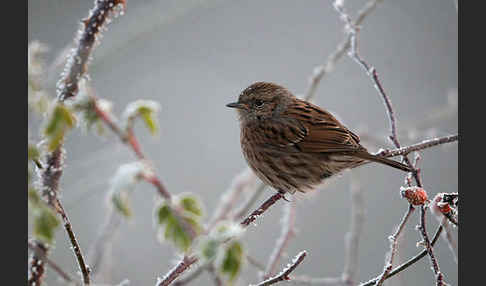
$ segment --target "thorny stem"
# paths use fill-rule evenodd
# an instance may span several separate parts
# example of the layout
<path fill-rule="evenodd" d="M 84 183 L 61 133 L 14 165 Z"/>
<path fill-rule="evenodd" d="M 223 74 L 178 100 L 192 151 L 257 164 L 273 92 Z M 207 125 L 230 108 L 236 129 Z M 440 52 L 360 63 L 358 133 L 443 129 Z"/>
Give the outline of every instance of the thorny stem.
<path fill-rule="evenodd" d="M 266 286 L 274 284 L 278 282 L 283 281 L 292 280 L 289 276 L 297 267 L 304 259 L 307 253 L 306 251 L 302 251 L 291 261 L 293 262 L 289 265 L 276 276 L 270 278 L 257 284 L 256 286 Z"/>

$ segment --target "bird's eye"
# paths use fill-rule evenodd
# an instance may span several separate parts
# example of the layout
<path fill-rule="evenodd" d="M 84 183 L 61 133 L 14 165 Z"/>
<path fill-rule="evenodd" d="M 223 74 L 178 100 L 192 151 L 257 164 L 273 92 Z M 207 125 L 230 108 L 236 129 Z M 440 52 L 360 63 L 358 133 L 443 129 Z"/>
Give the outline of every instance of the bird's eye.
<path fill-rule="evenodd" d="M 254 103 L 255 107 L 260 108 L 264 105 L 264 102 L 262 100 L 257 99 Z"/>

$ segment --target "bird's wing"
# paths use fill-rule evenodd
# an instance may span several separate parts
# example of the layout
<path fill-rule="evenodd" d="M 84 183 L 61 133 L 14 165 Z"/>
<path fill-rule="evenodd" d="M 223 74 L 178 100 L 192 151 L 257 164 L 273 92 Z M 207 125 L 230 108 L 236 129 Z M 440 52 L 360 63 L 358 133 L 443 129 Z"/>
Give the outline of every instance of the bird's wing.
<path fill-rule="evenodd" d="M 286 109 L 282 117 L 287 118 L 291 121 L 293 125 L 299 126 L 306 131 L 304 135 L 298 138 L 300 139 L 294 143 L 294 147 L 300 151 L 312 153 L 343 152 L 352 151 L 359 151 L 366 150 L 359 143 L 359 137 L 344 126 L 331 114 L 312 104 L 304 101 L 298 100 Z"/>

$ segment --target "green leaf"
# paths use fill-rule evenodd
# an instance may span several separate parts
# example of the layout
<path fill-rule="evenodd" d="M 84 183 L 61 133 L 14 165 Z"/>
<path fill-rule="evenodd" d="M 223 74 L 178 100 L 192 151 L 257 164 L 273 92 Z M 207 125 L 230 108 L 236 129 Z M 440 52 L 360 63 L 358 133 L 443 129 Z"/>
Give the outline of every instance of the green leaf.
<path fill-rule="evenodd" d="M 130 193 L 134 190 L 136 183 L 140 180 L 143 173 L 147 172 L 146 167 L 144 163 L 139 161 L 140 162 L 136 162 L 120 165 L 115 174 L 112 178 L 110 182 L 110 189 L 108 194 L 109 200 L 113 205 L 117 211 L 127 218 L 132 215 L 130 204 Z"/>
<path fill-rule="evenodd" d="M 131 217 L 132 213 L 129 200 L 127 194 L 123 192 L 116 192 L 111 196 L 112 202 L 116 210 L 118 211 L 124 216 L 128 218 Z"/>
<path fill-rule="evenodd" d="M 162 224 L 166 222 L 168 218 L 171 214 L 169 207 L 166 205 L 162 205 L 164 206 L 160 207 L 157 213 L 158 213 L 158 224 Z"/>
<path fill-rule="evenodd" d="M 51 209 L 46 206 L 45 207 L 41 207 L 35 215 L 33 221 L 33 233 L 35 237 L 47 243 L 51 244 L 53 240 L 54 236 L 55 230 L 60 223 L 59 220 Z"/>
<path fill-rule="evenodd" d="M 202 241 L 200 245 L 200 253 L 202 254 L 202 258 L 207 261 L 210 261 L 216 258 L 220 244 L 221 243 L 216 240 L 212 239 L 209 239 Z"/>
<path fill-rule="evenodd" d="M 151 133 L 151 134 L 155 134 L 158 130 L 158 126 L 156 118 L 156 114 L 159 109 L 159 105 L 157 102 L 149 100 L 138 100 L 129 104 L 126 108 L 124 113 L 124 117 L 126 121 L 126 129 L 132 128 L 134 119 L 137 117 L 140 117 L 147 127 Z"/>
<path fill-rule="evenodd" d="M 48 120 L 48 123 L 44 131 L 49 140 L 49 146 L 48 144 L 49 151 L 53 151 L 59 146 L 63 139 L 66 132 L 73 127 L 75 123 L 75 119 L 73 114 L 67 107 L 62 104 L 57 104 L 51 114 Z"/>
<path fill-rule="evenodd" d="M 152 134 L 156 134 L 158 128 L 156 120 L 154 117 L 154 113 L 152 110 L 145 107 L 141 107 L 139 111 L 141 117 L 145 123 L 147 127 Z"/>
<path fill-rule="evenodd" d="M 192 195 L 186 195 L 180 199 L 180 204 L 184 210 L 193 214 L 198 217 L 202 216 L 202 209 L 200 205 L 200 203 L 196 197 Z"/>
<path fill-rule="evenodd" d="M 36 146 L 32 144 L 28 144 L 28 160 L 35 160 L 39 159 L 40 155 L 40 152 Z"/>
<path fill-rule="evenodd" d="M 159 235 L 159 239 L 162 241 L 171 241 L 176 247 L 182 251 L 187 251 L 192 244 L 192 239 L 191 235 L 175 214 L 173 213 L 174 211 L 165 203 L 163 203 L 157 207 L 156 212 L 156 218 Z M 192 216 L 183 215 L 179 218 L 185 221 L 183 222 L 191 227 L 197 233 L 201 232 L 201 227 L 197 220 Z"/>
<path fill-rule="evenodd" d="M 226 250 L 225 255 L 221 267 L 221 272 L 229 276 L 229 281 L 232 282 L 237 277 L 240 272 L 242 266 L 243 250 L 242 246 L 239 241 L 235 241 L 230 244 Z"/>

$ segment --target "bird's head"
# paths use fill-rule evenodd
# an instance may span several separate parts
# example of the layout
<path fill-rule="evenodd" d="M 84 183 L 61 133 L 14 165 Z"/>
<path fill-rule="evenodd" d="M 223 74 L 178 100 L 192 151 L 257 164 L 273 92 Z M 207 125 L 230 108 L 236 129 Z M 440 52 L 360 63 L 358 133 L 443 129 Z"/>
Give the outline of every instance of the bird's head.
<path fill-rule="evenodd" d="M 256 82 L 251 85 L 242 91 L 237 102 L 227 104 L 226 106 L 232 108 L 237 108 L 241 123 L 248 123 L 257 120 L 261 121 L 278 115 L 284 111 L 288 104 L 294 97 L 290 91 L 283 87 L 273 83 L 265 82 Z"/>

